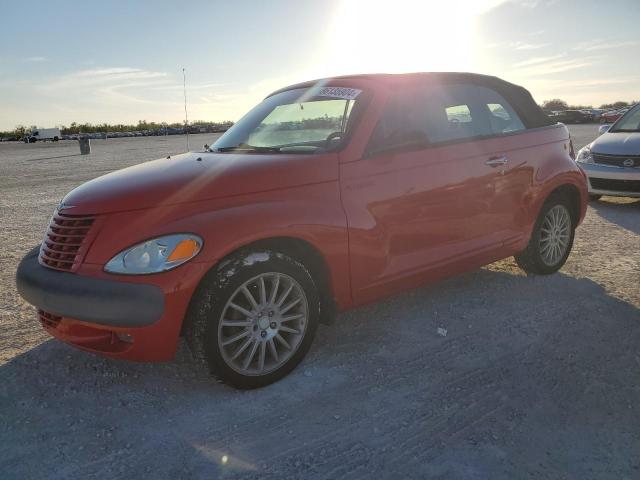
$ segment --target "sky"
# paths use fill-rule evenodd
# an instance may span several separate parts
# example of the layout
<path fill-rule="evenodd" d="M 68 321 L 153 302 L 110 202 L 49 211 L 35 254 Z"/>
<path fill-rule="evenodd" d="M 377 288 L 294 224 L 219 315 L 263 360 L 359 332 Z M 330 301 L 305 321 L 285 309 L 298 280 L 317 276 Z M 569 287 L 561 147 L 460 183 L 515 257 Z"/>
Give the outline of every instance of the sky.
<path fill-rule="evenodd" d="M 235 121 L 272 91 L 299 81 L 351 73 L 430 71 L 469 71 L 495 75 L 528 88 L 539 103 L 552 98 L 597 106 L 608 101 L 640 99 L 640 0 L 379 0 L 163 1 L 31 1 L 27 10 L 20 2 L 0 0 L 0 130 L 11 130 L 17 125 L 48 127 L 77 123 L 135 123 L 139 120 L 176 122 L 184 120 L 183 67 L 186 71 L 189 120 Z"/>

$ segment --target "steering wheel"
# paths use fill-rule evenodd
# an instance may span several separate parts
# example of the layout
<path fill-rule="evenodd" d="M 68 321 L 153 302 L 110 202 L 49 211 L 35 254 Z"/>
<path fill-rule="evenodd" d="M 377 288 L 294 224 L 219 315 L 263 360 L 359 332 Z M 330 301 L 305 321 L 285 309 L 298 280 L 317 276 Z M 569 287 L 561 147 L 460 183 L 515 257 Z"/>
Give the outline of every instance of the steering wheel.
<path fill-rule="evenodd" d="M 344 134 L 343 132 L 332 132 L 332 133 L 328 135 L 325 141 L 325 149 L 329 150 L 331 146 L 330 144 L 334 139 L 338 138 L 342 138 Z"/>

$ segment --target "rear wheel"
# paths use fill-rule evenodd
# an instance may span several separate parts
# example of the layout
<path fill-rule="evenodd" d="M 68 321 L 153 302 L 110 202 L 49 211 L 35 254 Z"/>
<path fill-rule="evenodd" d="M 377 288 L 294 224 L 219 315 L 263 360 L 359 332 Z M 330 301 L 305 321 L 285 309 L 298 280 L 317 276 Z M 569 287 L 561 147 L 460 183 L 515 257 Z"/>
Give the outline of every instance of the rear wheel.
<path fill-rule="evenodd" d="M 226 263 L 204 281 L 195 298 L 189 315 L 186 336 L 195 356 L 207 362 L 212 373 L 221 380 L 238 388 L 247 389 L 265 386 L 284 377 L 297 366 L 309 350 L 318 324 L 319 312 L 319 296 L 312 278 L 307 269 L 298 261 L 280 253 L 267 251 L 237 256 Z"/>
<path fill-rule="evenodd" d="M 529 243 L 526 249 L 515 257 L 517 264 L 528 273 L 541 274 L 551 274 L 559 270 L 565 263 L 570 253 L 574 238 L 575 229 L 574 220 L 571 215 L 568 203 L 563 197 L 554 195 L 544 204 L 535 226 Z"/>

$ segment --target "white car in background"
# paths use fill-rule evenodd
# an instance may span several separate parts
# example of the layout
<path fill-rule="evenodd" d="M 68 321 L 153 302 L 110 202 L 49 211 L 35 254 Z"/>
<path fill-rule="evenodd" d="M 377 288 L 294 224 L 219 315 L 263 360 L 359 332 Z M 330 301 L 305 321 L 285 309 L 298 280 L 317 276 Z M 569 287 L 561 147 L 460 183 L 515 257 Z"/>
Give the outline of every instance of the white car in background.
<path fill-rule="evenodd" d="M 600 130 L 601 136 L 578 152 L 576 160 L 588 177 L 590 199 L 597 200 L 603 195 L 635 197 L 640 197 L 640 104 L 638 104 L 621 117 L 612 125 L 601 125 Z"/>

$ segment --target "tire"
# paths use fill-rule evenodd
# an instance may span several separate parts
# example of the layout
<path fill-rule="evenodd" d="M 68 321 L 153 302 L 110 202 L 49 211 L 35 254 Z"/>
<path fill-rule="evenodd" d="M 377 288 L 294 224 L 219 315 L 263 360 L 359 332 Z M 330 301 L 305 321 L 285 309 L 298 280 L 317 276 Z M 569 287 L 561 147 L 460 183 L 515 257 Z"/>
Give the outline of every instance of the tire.
<path fill-rule="evenodd" d="M 601 194 L 589 194 L 589 200 L 591 201 L 595 201 L 599 200 L 602 196 Z"/>
<path fill-rule="evenodd" d="M 208 364 L 210 372 L 221 381 L 240 389 L 250 389 L 262 387 L 282 379 L 300 363 L 310 348 L 319 322 L 320 308 L 320 297 L 314 280 L 302 263 L 284 254 L 267 250 L 236 255 L 213 270 L 203 279 L 192 300 L 186 320 L 185 337 L 195 358 Z M 253 297 L 252 303 L 247 294 Z"/>
<path fill-rule="evenodd" d="M 575 233 L 575 220 L 572 216 L 569 202 L 561 195 L 552 195 L 544 204 L 535 225 L 527 248 L 519 254 L 515 255 L 515 259 L 518 266 L 528 273 L 546 275 L 557 272 L 565 263 L 571 251 Z M 559 227 L 549 227 L 550 216 L 552 217 L 557 213 L 556 218 L 560 218 L 560 212 L 562 212 L 562 218 L 567 218 L 566 230 Z M 554 249 L 555 255 L 549 255 L 549 244 L 554 245 L 553 238 L 560 238 L 564 239 L 563 253 Z M 555 230 L 561 234 L 550 234 L 548 230 Z"/>

